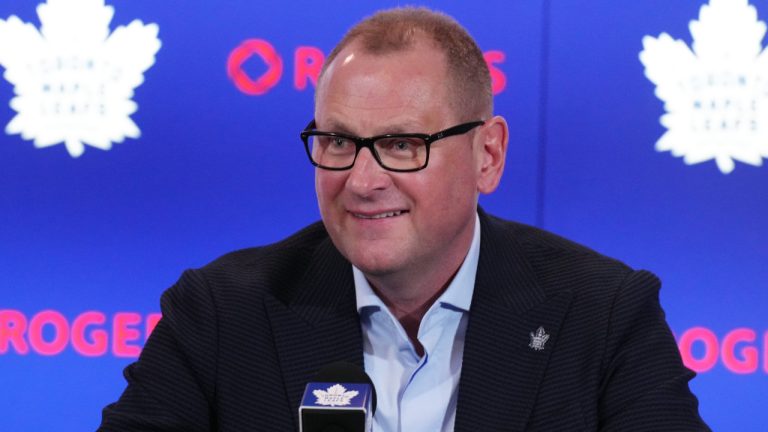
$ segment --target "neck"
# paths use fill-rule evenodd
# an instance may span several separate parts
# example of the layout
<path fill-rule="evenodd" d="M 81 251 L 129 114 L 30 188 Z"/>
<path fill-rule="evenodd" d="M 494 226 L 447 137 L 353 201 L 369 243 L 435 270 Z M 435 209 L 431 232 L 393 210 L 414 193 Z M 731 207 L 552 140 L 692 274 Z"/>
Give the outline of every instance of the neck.
<path fill-rule="evenodd" d="M 438 298 L 443 294 L 454 278 L 465 259 L 470 248 L 474 234 L 474 228 L 469 231 L 469 238 L 461 242 L 466 245 L 453 254 L 441 256 L 440 262 L 418 268 L 406 273 L 379 275 L 365 275 L 373 290 L 388 308 L 394 317 L 400 322 L 419 355 L 423 355 L 423 348 L 418 340 L 418 333 L 422 319 L 426 313 Z"/>
<path fill-rule="evenodd" d="M 427 280 L 422 276 L 418 282 L 413 280 L 394 281 L 390 278 L 384 278 L 365 275 L 375 293 L 379 296 L 395 317 L 402 322 L 403 319 L 415 320 L 417 325 L 425 313 L 447 288 L 463 262 L 463 256 L 461 261 L 457 263 L 450 275 L 439 278 L 431 278 Z"/>
<path fill-rule="evenodd" d="M 422 319 L 429 309 L 442 294 L 450 283 L 450 279 L 438 290 L 430 297 L 426 299 L 414 299 L 410 301 L 393 301 L 385 295 L 372 284 L 372 287 L 388 308 L 396 319 L 399 321 L 419 356 L 423 356 L 424 352 L 423 347 L 418 339 L 418 333 Z"/>
<path fill-rule="evenodd" d="M 423 356 L 424 352 L 423 347 L 418 339 L 418 333 L 422 319 L 428 310 L 447 288 L 458 270 L 458 266 L 457 268 L 448 280 L 443 283 L 437 290 L 423 291 L 416 290 L 417 295 L 404 297 L 401 289 L 397 291 L 395 296 L 387 295 L 385 291 L 378 288 L 377 284 L 369 279 L 370 284 L 375 293 L 379 296 L 395 318 L 399 321 L 419 356 Z M 423 295 L 428 292 L 432 292 L 428 298 Z"/>

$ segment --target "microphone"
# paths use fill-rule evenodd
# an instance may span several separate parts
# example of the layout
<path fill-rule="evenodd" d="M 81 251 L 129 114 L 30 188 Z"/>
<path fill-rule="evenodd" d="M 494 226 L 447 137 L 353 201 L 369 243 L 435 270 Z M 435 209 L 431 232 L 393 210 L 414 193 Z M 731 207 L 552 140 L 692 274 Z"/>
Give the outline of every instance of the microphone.
<path fill-rule="evenodd" d="M 312 382 L 307 384 L 299 410 L 299 422 L 300 432 L 370 432 L 372 424 L 372 420 L 376 407 L 376 395 L 374 386 L 369 376 L 357 365 L 346 362 L 334 362 L 324 367 L 317 373 Z"/>

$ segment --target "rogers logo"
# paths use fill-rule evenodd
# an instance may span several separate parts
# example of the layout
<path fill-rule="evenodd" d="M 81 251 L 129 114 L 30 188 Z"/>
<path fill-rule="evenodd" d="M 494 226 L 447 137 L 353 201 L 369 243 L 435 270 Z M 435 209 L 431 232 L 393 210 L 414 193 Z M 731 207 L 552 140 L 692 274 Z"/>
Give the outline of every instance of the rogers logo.
<path fill-rule="evenodd" d="M 4 310 L 0 309 L 0 356 L 13 352 L 19 355 L 26 355 L 31 352 L 44 356 L 58 356 L 69 347 L 81 356 L 90 357 L 106 356 L 109 352 L 116 357 L 136 357 L 140 354 L 143 344 L 161 318 L 161 313 L 153 313 L 146 315 L 133 312 L 118 312 L 109 318 L 106 313 L 98 311 L 88 311 L 81 313 L 70 320 L 62 312 L 54 310 L 43 310 L 29 317 L 21 311 L 9 309 Z"/>
<path fill-rule="evenodd" d="M 244 41 L 231 52 L 227 61 L 227 74 L 238 90 L 247 95 L 258 96 L 266 94 L 281 81 L 284 71 L 284 63 L 283 58 L 270 42 L 262 39 L 249 39 Z M 316 85 L 325 57 L 323 51 L 313 46 L 299 46 L 293 52 L 293 84 L 294 88 L 301 91 L 306 89 L 308 83 Z M 506 74 L 496 66 L 505 61 L 505 52 L 494 50 L 484 52 L 484 57 L 490 71 L 493 95 L 500 94 L 506 87 Z M 266 67 L 265 71 L 256 78 L 246 71 L 245 66 L 248 61 L 261 61 Z"/>
<path fill-rule="evenodd" d="M 716 366 L 719 359 L 726 369 L 735 374 L 752 374 L 758 371 L 760 361 L 759 336 L 755 329 L 747 328 L 737 328 L 727 333 L 724 337 L 720 338 L 710 329 L 703 327 L 695 327 L 687 330 L 680 336 L 677 342 L 684 364 L 689 368 L 698 373 L 707 372 Z M 762 359 L 764 372 L 768 374 L 768 330 L 763 335 Z"/>

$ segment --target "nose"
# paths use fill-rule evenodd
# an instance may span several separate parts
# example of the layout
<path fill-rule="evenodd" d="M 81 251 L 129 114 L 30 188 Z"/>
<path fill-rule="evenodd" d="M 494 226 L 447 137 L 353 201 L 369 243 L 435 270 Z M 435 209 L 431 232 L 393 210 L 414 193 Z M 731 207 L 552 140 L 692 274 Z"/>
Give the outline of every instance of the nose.
<path fill-rule="evenodd" d="M 363 147 L 358 154 L 355 162 L 349 173 L 346 184 L 347 189 L 359 196 L 366 197 L 370 196 L 374 191 L 386 189 L 391 183 L 391 178 L 386 170 L 380 166 L 369 149 Z"/>

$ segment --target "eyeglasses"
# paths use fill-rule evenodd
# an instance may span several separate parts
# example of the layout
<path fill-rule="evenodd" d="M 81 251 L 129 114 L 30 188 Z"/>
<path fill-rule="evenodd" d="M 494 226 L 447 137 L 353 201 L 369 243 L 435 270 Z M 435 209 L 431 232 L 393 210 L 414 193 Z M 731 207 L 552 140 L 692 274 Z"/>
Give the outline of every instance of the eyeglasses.
<path fill-rule="evenodd" d="M 411 172 L 423 169 L 428 165 L 430 146 L 433 142 L 451 136 L 464 134 L 485 123 L 481 121 L 475 121 L 457 125 L 431 135 L 418 133 L 388 134 L 363 138 L 332 132 L 326 132 L 314 130 L 316 123 L 313 119 L 300 135 L 312 164 L 317 167 L 329 170 L 346 170 L 352 168 L 361 149 L 368 148 L 378 163 L 387 170 L 398 172 Z"/>

